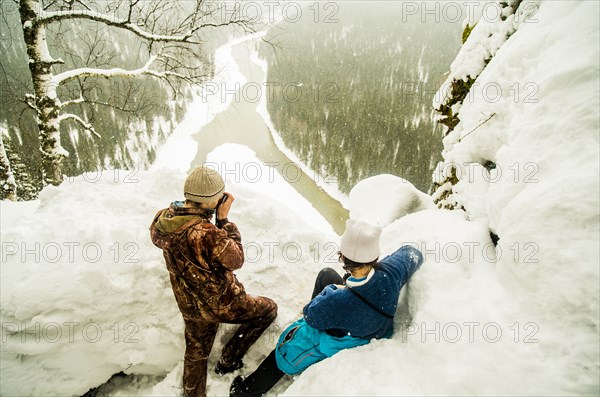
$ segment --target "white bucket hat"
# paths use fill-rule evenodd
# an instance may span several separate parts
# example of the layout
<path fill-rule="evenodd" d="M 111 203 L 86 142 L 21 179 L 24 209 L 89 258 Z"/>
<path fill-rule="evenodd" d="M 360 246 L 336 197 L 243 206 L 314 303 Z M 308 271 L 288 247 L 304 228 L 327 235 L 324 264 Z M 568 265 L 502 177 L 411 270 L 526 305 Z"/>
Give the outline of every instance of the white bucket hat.
<path fill-rule="evenodd" d="M 368 263 L 377 259 L 380 255 L 379 239 L 382 231 L 381 227 L 356 219 L 349 219 L 346 223 L 346 229 L 341 239 L 340 250 L 343 256 L 354 262 L 361 263 Z"/>

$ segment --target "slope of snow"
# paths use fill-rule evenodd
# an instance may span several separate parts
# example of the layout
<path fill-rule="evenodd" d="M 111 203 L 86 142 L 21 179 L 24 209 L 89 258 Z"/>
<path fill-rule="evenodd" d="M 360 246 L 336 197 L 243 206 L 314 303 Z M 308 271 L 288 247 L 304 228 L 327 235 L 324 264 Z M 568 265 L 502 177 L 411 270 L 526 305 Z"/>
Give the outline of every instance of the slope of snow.
<path fill-rule="evenodd" d="M 462 171 L 461 181 L 455 187 L 455 199 L 466 208 L 471 219 L 482 219 L 500 237 L 499 250 L 504 253 L 497 266 L 497 279 L 512 294 L 522 316 L 530 318 L 546 335 L 540 339 L 535 359 L 551 382 L 545 382 L 542 394 L 598 394 L 599 350 L 598 342 L 599 318 L 599 184 L 599 34 L 598 27 L 599 7 L 597 2 L 578 1 L 574 2 L 542 2 L 531 23 L 525 23 L 501 48 L 477 80 L 478 87 L 496 87 L 497 95 L 490 89 L 488 96 L 474 92 L 460 110 L 461 123 L 444 139 L 446 164 L 456 163 Z M 489 172 L 478 164 L 493 161 L 497 167 Z M 493 118 L 473 131 L 478 124 L 493 114 Z M 556 381 L 558 388 L 549 387 Z"/>
<path fill-rule="evenodd" d="M 420 191 L 410 182 L 402 178 L 392 175 L 384 174 L 364 179 L 356 184 L 349 195 L 350 202 L 349 203 L 350 217 L 357 219 L 364 219 L 380 226 L 384 227 L 405 215 L 425 209 L 429 209 L 435 207 L 430 196 Z"/>
<path fill-rule="evenodd" d="M 116 372 L 162 375 L 174 368 L 183 356 L 183 325 L 171 289 L 161 252 L 149 240 L 148 227 L 156 211 L 167 206 L 171 200 L 181 199 L 185 173 L 164 168 L 130 175 L 130 171 L 107 172 L 100 176 L 83 175 L 58 187 L 48 187 L 41 193 L 38 208 L 3 201 L 1 211 L 18 214 L 9 225 L 2 216 L 1 314 L 3 327 L 1 395 L 61 395 L 82 394 L 90 388 L 101 384 Z M 280 310 L 279 322 L 293 320 L 312 290 L 312 280 L 320 268 L 318 256 L 328 253 L 325 242 L 338 240 L 336 235 L 315 229 L 296 216 L 285 206 L 254 188 L 230 182 L 227 188 L 237 198 L 230 217 L 242 229 L 247 265 L 237 274 L 250 293 L 265 294 L 284 304 Z M 257 345 L 257 355 L 264 354 L 278 331 L 276 324 L 264 335 L 265 342 Z M 228 387 L 226 379 L 221 379 L 218 385 L 209 384 L 209 390 L 219 386 Z M 216 349 L 223 344 L 217 336 Z M 213 357 L 210 362 L 213 366 L 219 357 Z"/>
<path fill-rule="evenodd" d="M 251 149 L 245 146 L 237 144 L 224 144 L 214 149 L 207 157 L 205 164 L 222 173 L 227 181 L 242 186 L 247 186 L 277 200 L 282 204 L 286 206 L 288 211 L 292 211 L 299 217 L 319 230 L 334 233 L 333 228 L 314 207 L 289 184 L 285 180 L 275 169 L 262 163 Z M 235 167 L 236 163 L 239 167 Z"/>

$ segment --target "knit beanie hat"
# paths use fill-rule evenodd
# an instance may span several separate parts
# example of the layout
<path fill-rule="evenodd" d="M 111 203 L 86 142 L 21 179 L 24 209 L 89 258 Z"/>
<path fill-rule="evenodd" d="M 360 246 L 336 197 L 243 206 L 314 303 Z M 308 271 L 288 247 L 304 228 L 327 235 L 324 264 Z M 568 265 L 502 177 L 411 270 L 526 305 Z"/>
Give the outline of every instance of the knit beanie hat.
<path fill-rule="evenodd" d="M 361 220 L 353 219 L 349 219 L 346 223 L 346 229 L 341 239 L 340 250 L 343 256 L 354 262 L 361 263 L 368 263 L 377 259 L 380 254 L 379 241 L 382 230 L 380 227 L 368 223 Z"/>
<path fill-rule="evenodd" d="M 200 166 L 193 170 L 186 179 L 184 186 L 184 194 L 185 198 L 191 201 L 199 203 L 208 203 L 220 199 L 223 193 L 225 185 L 223 180 L 217 171 L 204 166 Z"/>

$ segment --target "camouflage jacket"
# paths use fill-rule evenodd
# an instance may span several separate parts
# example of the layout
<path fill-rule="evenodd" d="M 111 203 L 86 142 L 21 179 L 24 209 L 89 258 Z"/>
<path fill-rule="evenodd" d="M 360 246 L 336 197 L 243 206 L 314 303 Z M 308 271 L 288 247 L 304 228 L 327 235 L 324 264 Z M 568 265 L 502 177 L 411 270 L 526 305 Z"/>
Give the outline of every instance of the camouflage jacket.
<path fill-rule="evenodd" d="M 243 286 L 232 272 L 243 265 L 244 257 L 240 234 L 235 224 L 227 221 L 219 229 L 210 222 L 213 212 L 200 209 L 185 208 L 173 202 L 170 207 L 157 213 L 150 227 L 151 238 L 154 245 L 162 249 L 176 299 L 185 320 L 202 318 L 207 321 L 220 321 L 220 314 L 231 311 L 237 300 L 245 298 L 246 294 Z"/>

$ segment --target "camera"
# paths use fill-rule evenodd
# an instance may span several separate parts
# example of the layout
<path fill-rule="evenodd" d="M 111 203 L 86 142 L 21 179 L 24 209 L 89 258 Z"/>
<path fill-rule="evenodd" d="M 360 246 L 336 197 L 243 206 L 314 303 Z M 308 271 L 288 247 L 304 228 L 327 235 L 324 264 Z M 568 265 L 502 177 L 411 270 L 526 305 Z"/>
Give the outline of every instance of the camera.
<path fill-rule="evenodd" d="M 224 193 L 218 202 L 217 207 L 217 208 L 227 200 L 229 196 L 228 195 L 227 193 Z"/>

